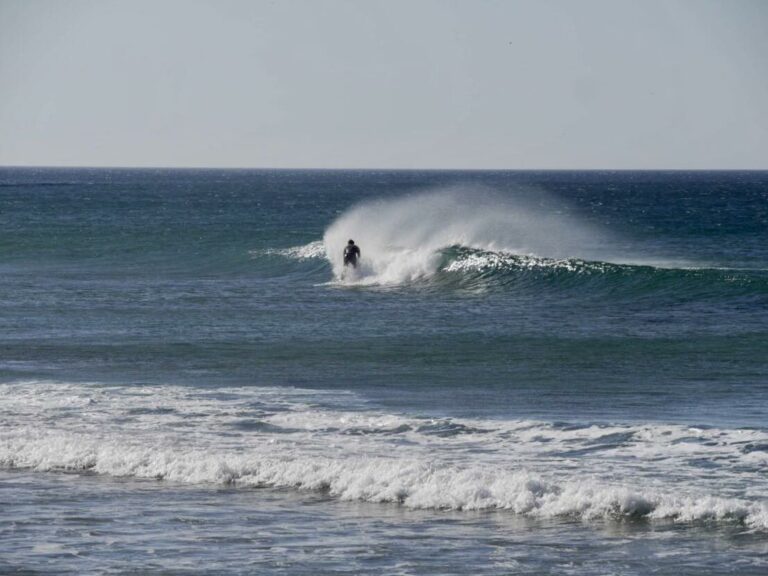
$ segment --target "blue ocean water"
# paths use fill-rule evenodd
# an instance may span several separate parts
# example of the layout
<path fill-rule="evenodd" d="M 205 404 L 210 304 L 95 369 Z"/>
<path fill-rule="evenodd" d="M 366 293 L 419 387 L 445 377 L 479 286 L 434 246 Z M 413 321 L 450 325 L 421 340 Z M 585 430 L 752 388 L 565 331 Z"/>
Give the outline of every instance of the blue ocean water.
<path fill-rule="evenodd" d="M 0 177 L 0 571 L 27 573 L 507 574 L 511 573 L 626 574 L 765 574 L 768 563 L 768 172 L 537 172 L 2 169 Z M 340 253 L 350 237 L 362 248 L 359 268 L 344 270 Z"/>

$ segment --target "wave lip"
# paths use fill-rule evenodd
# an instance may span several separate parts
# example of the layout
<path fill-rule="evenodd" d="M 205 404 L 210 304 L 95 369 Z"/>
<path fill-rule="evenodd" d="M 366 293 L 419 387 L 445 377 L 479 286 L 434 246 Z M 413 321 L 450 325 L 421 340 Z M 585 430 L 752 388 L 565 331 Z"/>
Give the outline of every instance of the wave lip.
<path fill-rule="evenodd" d="M 105 475 L 161 479 L 174 482 L 321 490 L 341 499 L 398 504 L 413 508 L 468 510 L 499 509 L 534 517 L 607 518 L 736 523 L 768 532 L 768 491 L 762 474 L 768 464 L 767 430 L 701 428 L 660 424 L 566 425 L 535 421 L 433 418 L 370 411 L 355 395 L 294 389 L 264 388 L 107 387 L 49 382 L 26 382 L 0 385 L 3 402 L 0 406 L 0 467 L 48 471 L 87 471 Z"/>

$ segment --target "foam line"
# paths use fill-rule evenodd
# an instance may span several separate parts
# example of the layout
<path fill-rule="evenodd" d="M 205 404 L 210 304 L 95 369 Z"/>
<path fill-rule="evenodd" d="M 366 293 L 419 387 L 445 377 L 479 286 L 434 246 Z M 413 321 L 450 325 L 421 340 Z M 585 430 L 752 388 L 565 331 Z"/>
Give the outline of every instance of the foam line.
<path fill-rule="evenodd" d="M 466 510 L 499 509 L 534 517 L 615 518 L 662 519 L 683 522 L 733 522 L 768 531 L 768 488 L 763 477 L 768 461 L 768 430 L 701 428 L 668 424 L 558 424 L 540 421 L 433 418 L 373 411 L 353 394 L 285 388 L 227 388 L 205 389 L 171 386 L 121 387 L 38 381 L 0 384 L 0 467 L 46 471 L 87 471 L 105 475 L 159 479 L 190 484 L 203 483 L 323 490 L 340 499 L 399 504 L 413 508 Z"/>
<path fill-rule="evenodd" d="M 173 448 L 169 445 L 139 445 L 68 434 L 37 434 L 30 430 L 23 435 L 0 443 L 0 464 L 5 468 L 25 468 L 40 471 L 88 471 L 115 476 L 161 479 L 177 482 L 225 484 L 249 487 L 274 487 L 327 491 L 339 499 L 384 503 L 398 503 L 410 508 L 464 510 L 501 509 L 528 516 L 544 518 L 570 517 L 588 520 L 599 518 L 641 518 L 687 522 L 716 521 L 738 522 L 757 529 L 768 530 L 768 506 L 738 498 L 670 494 L 652 489 L 638 490 L 622 485 L 607 485 L 589 478 L 555 481 L 525 470 L 496 469 L 492 467 L 447 465 L 434 461 L 373 457 L 342 459 L 316 456 L 290 457 L 266 456 L 259 448 L 237 454 Z"/>

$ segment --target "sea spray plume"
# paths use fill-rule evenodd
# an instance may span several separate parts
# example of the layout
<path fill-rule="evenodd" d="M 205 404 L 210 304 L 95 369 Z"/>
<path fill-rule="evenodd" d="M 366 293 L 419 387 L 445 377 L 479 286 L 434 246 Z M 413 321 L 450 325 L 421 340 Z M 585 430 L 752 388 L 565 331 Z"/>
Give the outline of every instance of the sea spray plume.
<path fill-rule="evenodd" d="M 545 204 L 563 206 L 563 201 L 555 201 L 542 191 L 520 189 L 512 193 L 502 194 L 485 188 L 459 186 L 446 189 L 366 202 L 349 209 L 329 227 L 324 236 L 325 249 L 337 279 L 342 277 L 343 265 L 341 255 L 348 238 L 354 238 L 363 251 L 358 282 L 365 284 L 398 284 L 432 276 L 440 265 L 440 251 L 451 246 L 459 246 L 481 250 L 555 258 L 597 258 L 599 249 L 609 243 L 606 234 L 552 208 L 546 208 Z"/>

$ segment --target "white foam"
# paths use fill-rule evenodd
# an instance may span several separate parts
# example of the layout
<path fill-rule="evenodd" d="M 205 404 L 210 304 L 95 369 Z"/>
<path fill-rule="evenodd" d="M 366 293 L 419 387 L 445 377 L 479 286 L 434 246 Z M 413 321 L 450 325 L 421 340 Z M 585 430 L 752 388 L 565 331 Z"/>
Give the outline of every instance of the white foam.
<path fill-rule="evenodd" d="M 565 427 L 546 422 L 472 419 L 434 419 L 369 410 L 352 395 L 279 388 L 236 388 L 205 390 L 181 387 L 115 387 L 47 382 L 0 384 L 0 467 L 49 471 L 90 471 L 106 475 L 164 479 L 169 481 L 324 490 L 341 499 L 397 503 L 414 508 L 470 510 L 502 509 L 529 516 L 582 518 L 641 517 L 686 522 L 739 522 L 759 530 L 768 530 L 768 489 L 764 477 L 768 432 L 757 430 L 701 429 L 675 425 L 600 425 Z"/>

